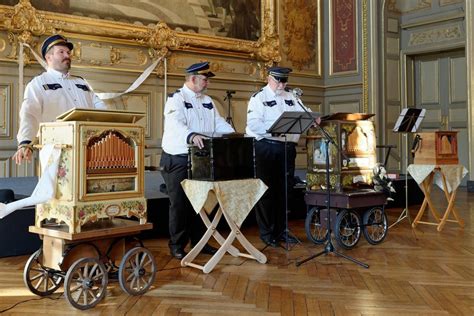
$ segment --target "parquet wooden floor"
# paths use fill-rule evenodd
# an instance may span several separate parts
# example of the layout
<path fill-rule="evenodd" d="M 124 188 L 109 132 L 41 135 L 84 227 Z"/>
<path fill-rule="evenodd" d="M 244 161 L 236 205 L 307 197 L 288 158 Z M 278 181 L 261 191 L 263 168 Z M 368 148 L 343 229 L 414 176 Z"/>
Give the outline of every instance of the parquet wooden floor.
<path fill-rule="evenodd" d="M 94 308 L 83 313 L 70 306 L 60 289 L 48 298 L 40 298 L 30 293 L 23 283 L 23 268 L 28 256 L 13 257 L 0 259 L 0 310 L 9 315 L 33 314 L 38 315 L 70 315 L 79 314 L 112 315 L 337 315 L 474 315 L 474 194 L 459 190 L 456 205 L 466 224 L 464 229 L 449 222 L 441 233 L 434 226 L 420 225 L 413 231 L 406 220 L 393 227 L 382 244 L 374 246 L 367 243 L 363 237 L 355 248 L 344 253 L 369 264 L 371 268 L 365 269 L 342 258 L 331 255 L 319 257 L 296 268 L 295 262 L 322 250 L 322 246 L 312 245 L 305 237 L 303 221 L 291 221 L 290 228 L 304 243 L 287 252 L 283 249 L 265 249 L 269 262 L 263 265 L 251 260 L 236 258 L 226 255 L 214 271 L 207 275 L 193 268 L 181 268 L 178 260 L 170 259 L 166 239 L 148 240 L 144 243 L 155 255 L 159 269 L 156 280 L 151 290 L 142 296 L 134 297 L 122 292 L 118 283 L 109 283 L 107 297 Z M 259 249 L 264 245 L 259 241 L 256 228 L 245 229 L 244 233 Z M 393 222 L 400 213 L 401 209 L 389 209 L 389 222 Z M 436 205 L 446 205 L 438 191 Z M 418 207 L 410 207 L 411 215 L 415 215 Z M 199 259 L 205 261 L 208 257 L 204 256 Z"/>

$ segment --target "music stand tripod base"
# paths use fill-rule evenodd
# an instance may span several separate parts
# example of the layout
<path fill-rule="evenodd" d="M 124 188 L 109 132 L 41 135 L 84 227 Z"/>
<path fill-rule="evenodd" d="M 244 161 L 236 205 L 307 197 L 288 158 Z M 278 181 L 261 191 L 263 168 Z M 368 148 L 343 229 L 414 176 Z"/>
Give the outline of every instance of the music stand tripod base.
<path fill-rule="evenodd" d="M 305 259 L 296 263 L 297 267 L 308 261 L 309 261 L 324 254 L 333 253 L 337 256 L 341 257 L 361 266 L 362 267 L 368 269 L 369 265 L 349 256 L 346 255 L 335 250 L 333 244 L 329 241 L 325 246 L 324 250 Z"/>
<path fill-rule="evenodd" d="M 329 170 L 330 165 L 329 158 L 329 148 L 330 144 L 334 146 L 334 148 L 340 152 L 341 150 L 337 143 L 334 140 L 322 127 L 318 125 L 319 130 L 325 139 L 325 149 L 326 181 L 326 189 L 327 195 L 326 204 L 326 208 L 328 211 L 328 215 L 326 241 L 325 245 L 324 250 L 303 260 L 295 263 L 297 267 L 306 262 L 320 256 L 324 254 L 333 253 L 337 256 L 344 258 L 364 268 L 368 269 L 369 265 L 337 251 L 332 243 L 332 237 L 331 214 L 331 193 L 330 174 Z"/>

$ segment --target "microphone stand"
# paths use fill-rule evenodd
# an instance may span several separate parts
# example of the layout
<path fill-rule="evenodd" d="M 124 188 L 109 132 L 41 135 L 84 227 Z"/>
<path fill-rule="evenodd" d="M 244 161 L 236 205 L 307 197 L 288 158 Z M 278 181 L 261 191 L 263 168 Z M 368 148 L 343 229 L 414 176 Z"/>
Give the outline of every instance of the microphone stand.
<path fill-rule="evenodd" d="M 365 268 L 369 268 L 369 265 L 366 264 L 351 257 L 337 251 L 336 251 L 331 238 L 332 231 L 331 222 L 331 190 L 329 170 L 330 169 L 329 152 L 329 144 L 332 144 L 345 160 L 349 158 L 344 154 L 339 146 L 323 127 L 322 128 L 319 124 L 315 124 L 318 129 L 324 137 L 325 146 L 325 150 L 326 184 L 327 197 L 326 201 L 327 217 L 327 229 L 326 242 L 324 250 L 305 259 L 296 263 L 297 267 L 306 262 L 324 254 L 333 253 L 337 256 L 344 258 Z M 298 105 L 303 109 L 306 114 L 312 118 L 311 115 L 301 103 L 298 95 L 295 95 Z"/>
<path fill-rule="evenodd" d="M 224 101 L 228 100 L 228 109 L 227 113 L 226 122 L 229 123 L 235 130 L 235 127 L 232 119 L 231 112 L 231 104 L 232 94 L 236 93 L 234 92 L 236 91 L 227 90 L 226 92 L 226 96 L 224 99 Z"/>

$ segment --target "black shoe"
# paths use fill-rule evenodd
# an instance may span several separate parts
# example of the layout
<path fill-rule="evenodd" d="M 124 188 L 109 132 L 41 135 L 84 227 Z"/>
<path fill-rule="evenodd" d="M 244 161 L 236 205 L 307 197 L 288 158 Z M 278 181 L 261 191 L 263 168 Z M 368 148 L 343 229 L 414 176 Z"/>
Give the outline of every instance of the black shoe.
<path fill-rule="evenodd" d="M 285 243 L 288 242 L 290 244 L 295 244 L 299 242 L 296 238 L 289 235 L 287 236 L 283 235 L 280 237 L 280 241 L 285 242 Z"/>
<path fill-rule="evenodd" d="M 170 249 L 170 255 L 179 260 L 183 259 L 186 255 L 186 253 L 183 249 L 179 248 L 175 248 L 177 249 Z"/>
<path fill-rule="evenodd" d="M 267 239 L 261 238 L 261 240 L 266 244 L 264 245 L 270 246 L 274 248 L 278 248 L 279 246 L 279 245 L 276 240 L 271 238 L 272 239 Z"/>
<path fill-rule="evenodd" d="M 201 251 L 202 254 L 206 254 L 213 255 L 217 252 L 217 249 L 215 247 L 211 246 L 208 244 L 206 244 Z"/>

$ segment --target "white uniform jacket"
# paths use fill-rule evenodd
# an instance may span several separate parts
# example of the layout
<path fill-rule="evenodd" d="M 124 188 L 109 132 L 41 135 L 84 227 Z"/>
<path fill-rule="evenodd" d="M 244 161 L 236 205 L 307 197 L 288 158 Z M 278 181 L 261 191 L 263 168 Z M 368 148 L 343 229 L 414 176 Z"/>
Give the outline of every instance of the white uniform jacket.
<path fill-rule="evenodd" d="M 24 95 L 24 99 L 20 111 L 20 124 L 17 136 L 18 143 L 26 141 L 32 141 L 36 136 L 40 123 L 55 121 L 57 116 L 75 107 L 80 108 L 95 108 L 106 109 L 106 104 L 96 96 L 87 82 L 80 77 L 70 75 L 69 73 L 65 75 L 53 69 L 48 69 L 47 71 L 36 77 L 31 80 L 26 87 Z"/>
<path fill-rule="evenodd" d="M 164 110 L 164 132 L 162 142 L 162 147 L 165 152 L 172 155 L 187 154 L 188 150 L 187 144 L 190 142 L 190 136 L 194 133 L 231 133 L 235 131 L 224 119 L 218 112 L 212 100 L 209 96 L 203 94 L 195 93 L 184 84 L 183 87 L 175 92 L 169 95 Z"/>
<path fill-rule="evenodd" d="M 279 141 L 285 141 L 285 136 L 273 137 L 267 131 L 280 116 L 283 112 L 290 111 L 294 112 L 299 111 L 304 112 L 301 106 L 304 106 L 300 100 L 295 98 L 291 92 L 283 91 L 281 94 L 277 94 L 267 85 L 251 97 L 248 104 L 246 134 L 260 140 L 264 138 Z M 287 134 L 287 141 L 297 143 L 301 134 Z M 309 112 L 311 110 L 305 107 Z"/>

